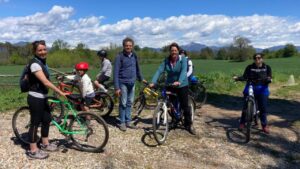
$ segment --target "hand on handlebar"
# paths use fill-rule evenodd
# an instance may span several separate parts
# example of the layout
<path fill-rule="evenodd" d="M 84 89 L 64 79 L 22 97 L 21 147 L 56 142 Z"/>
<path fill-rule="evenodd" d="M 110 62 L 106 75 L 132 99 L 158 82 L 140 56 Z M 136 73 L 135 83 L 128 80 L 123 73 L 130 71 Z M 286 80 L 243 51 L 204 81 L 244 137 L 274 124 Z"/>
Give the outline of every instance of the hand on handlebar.
<path fill-rule="evenodd" d="M 181 83 L 178 81 L 176 81 L 171 85 L 176 86 L 180 86 Z"/>

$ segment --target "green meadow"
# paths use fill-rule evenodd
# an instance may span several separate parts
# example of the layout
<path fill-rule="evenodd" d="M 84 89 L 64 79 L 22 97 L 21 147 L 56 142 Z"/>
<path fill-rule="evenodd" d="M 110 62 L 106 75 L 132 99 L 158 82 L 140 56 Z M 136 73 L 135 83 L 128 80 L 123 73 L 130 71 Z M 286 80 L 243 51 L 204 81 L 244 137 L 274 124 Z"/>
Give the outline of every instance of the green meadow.
<path fill-rule="evenodd" d="M 247 65 L 252 63 L 252 60 L 244 62 L 236 62 L 220 60 L 193 60 L 194 68 L 194 73 L 205 82 L 205 85 L 209 93 L 213 93 L 233 95 L 240 95 L 244 84 L 235 82 L 232 80 L 232 76 L 237 75 L 241 75 Z M 294 57 L 290 58 L 267 59 L 265 62 L 271 66 L 273 74 L 273 82 L 271 85 L 271 90 L 272 92 L 271 97 L 276 97 L 286 99 L 299 99 L 300 91 L 300 87 L 299 83 L 300 79 L 300 57 Z M 26 93 L 20 93 L 17 85 L 18 83 L 18 77 L 0 77 L 0 83 L 1 85 L 0 90 L 1 94 L 0 99 L 0 111 L 3 111 L 16 108 L 22 105 L 26 105 Z M 142 72 L 145 79 L 149 81 L 159 66 L 159 62 L 148 62 L 141 65 Z M 0 66 L 0 75 L 19 75 L 24 66 L 9 65 L 11 66 Z M 88 73 L 93 80 L 100 69 L 97 67 L 91 67 Z M 297 85 L 293 86 L 286 86 L 288 80 L 291 74 L 294 76 Z M 59 68 L 58 71 L 70 72 L 73 68 Z M 139 83 L 137 83 L 137 90 L 139 87 Z M 52 81 L 55 82 L 55 80 L 52 76 Z"/>

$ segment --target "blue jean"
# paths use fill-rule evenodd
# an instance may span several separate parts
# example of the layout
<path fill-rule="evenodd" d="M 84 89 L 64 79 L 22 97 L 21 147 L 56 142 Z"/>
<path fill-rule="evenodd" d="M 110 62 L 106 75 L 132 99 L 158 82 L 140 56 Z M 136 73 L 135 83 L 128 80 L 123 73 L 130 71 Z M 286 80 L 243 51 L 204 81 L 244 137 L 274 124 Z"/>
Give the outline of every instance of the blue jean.
<path fill-rule="evenodd" d="M 120 123 L 127 123 L 131 121 L 131 106 L 133 102 L 134 98 L 135 88 L 135 84 L 133 83 L 120 83 L 121 95 L 119 101 L 119 113 Z"/>
<path fill-rule="evenodd" d="M 267 107 L 268 95 L 262 94 L 255 94 L 255 99 L 257 103 L 258 109 L 260 112 L 260 119 L 262 127 L 268 126 L 267 125 Z M 245 122 L 245 115 L 246 114 L 242 113 L 241 120 L 240 119 L 240 124 L 244 124 Z M 247 107 L 247 105 L 246 100 L 244 103 L 243 109 L 244 111 Z M 247 96 L 245 94 L 244 99 L 245 101 Z"/>

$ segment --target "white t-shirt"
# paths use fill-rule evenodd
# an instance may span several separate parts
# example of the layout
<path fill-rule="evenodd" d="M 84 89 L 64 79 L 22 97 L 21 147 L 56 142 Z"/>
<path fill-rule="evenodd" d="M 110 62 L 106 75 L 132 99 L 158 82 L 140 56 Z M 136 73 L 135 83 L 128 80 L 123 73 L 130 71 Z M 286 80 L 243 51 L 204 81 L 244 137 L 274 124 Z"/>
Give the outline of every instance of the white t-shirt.
<path fill-rule="evenodd" d="M 87 74 L 85 74 L 81 77 L 80 75 L 76 75 L 75 78 L 75 80 L 79 82 L 79 88 L 81 92 L 83 98 L 87 95 L 89 95 L 93 93 L 94 93 L 94 91 L 93 84 L 91 80 Z"/>

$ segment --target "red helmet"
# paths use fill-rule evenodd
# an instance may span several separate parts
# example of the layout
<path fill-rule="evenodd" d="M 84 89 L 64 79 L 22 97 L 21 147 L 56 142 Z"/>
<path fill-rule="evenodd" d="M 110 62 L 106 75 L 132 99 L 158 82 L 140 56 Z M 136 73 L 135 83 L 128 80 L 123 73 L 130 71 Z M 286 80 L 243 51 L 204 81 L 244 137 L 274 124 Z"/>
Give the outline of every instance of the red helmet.
<path fill-rule="evenodd" d="M 75 69 L 78 70 L 88 70 L 89 68 L 89 66 L 87 62 L 81 62 L 77 64 L 76 63 Z"/>

